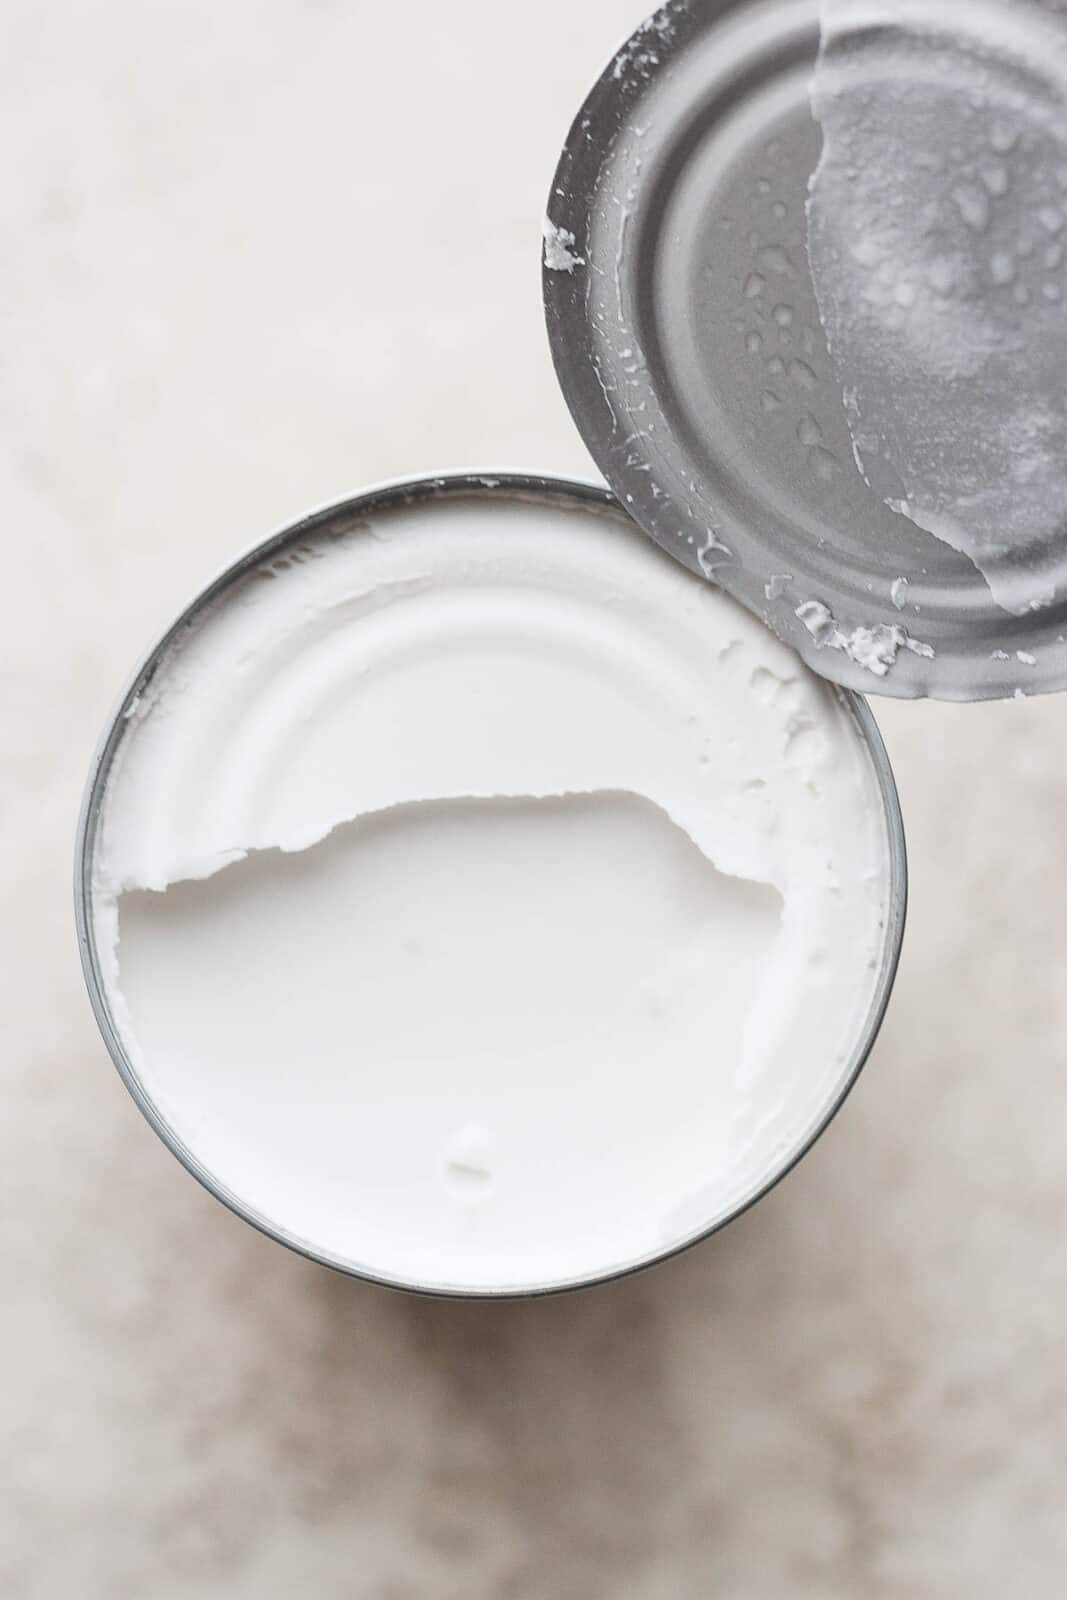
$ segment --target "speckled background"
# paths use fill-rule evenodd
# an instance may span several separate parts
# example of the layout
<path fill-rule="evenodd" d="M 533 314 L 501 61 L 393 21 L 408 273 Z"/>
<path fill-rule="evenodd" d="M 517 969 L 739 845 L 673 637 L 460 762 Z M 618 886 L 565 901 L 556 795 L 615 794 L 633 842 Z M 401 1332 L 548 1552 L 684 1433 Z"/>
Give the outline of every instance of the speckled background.
<path fill-rule="evenodd" d="M 1063 884 L 1067 881 L 1067 700 L 968 708 L 886 706 L 880 715 L 898 772 L 912 846 L 913 917 L 889 1025 L 858 1090 L 815 1154 L 765 1202 L 716 1241 L 645 1277 L 575 1298 L 485 1307 L 420 1302 L 349 1283 L 290 1256 L 229 1216 L 188 1178 L 143 1124 L 105 1057 L 81 988 L 69 901 L 71 843 L 80 784 L 97 731 L 129 664 L 194 590 L 241 547 L 314 505 L 388 475 L 438 466 L 511 465 L 589 471 L 551 373 L 539 307 L 539 222 L 559 143 L 587 84 L 640 13 L 640 0 L 543 0 L 543 4 L 242 0 L 218 4 L 8 0 L 0 12 L 0 494 L 4 527 L 3 1030 L 0 1591 L 7 1600 L 410 1600 L 678 1600 L 908 1600 L 1060 1597 L 1067 1568 L 1067 1250 Z"/>

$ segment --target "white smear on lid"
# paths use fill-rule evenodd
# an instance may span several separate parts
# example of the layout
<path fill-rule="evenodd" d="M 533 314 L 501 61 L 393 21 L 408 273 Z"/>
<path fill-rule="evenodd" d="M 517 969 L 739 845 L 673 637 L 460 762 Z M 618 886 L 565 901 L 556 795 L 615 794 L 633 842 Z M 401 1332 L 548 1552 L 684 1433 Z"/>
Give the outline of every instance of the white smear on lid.
<path fill-rule="evenodd" d="M 856 625 L 848 630 L 840 626 L 828 606 L 821 601 L 811 600 L 796 608 L 795 614 L 815 640 L 816 646 L 841 651 L 857 665 L 880 678 L 886 676 L 895 664 L 901 648 L 924 659 L 934 659 L 935 652 L 932 646 L 914 638 L 900 625 Z"/>
<path fill-rule="evenodd" d="M 664 5 L 640 24 L 615 57 L 611 75 L 617 82 L 632 76 L 646 81 L 661 63 L 661 46 L 673 36 L 675 26 L 670 6 Z"/>
<path fill-rule="evenodd" d="M 544 263 L 549 270 L 573 273 L 576 268 L 585 265 L 585 258 L 574 250 L 575 236 L 573 232 L 554 224 L 550 219 L 546 218 L 543 225 Z"/>

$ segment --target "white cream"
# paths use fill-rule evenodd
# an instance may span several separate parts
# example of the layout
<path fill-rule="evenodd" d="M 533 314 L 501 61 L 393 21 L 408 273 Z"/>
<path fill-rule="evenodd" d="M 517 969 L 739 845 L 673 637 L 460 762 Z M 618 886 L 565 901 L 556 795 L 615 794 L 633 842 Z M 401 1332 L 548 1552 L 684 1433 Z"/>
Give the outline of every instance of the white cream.
<path fill-rule="evenodd" d="M 108 780 L 93 866 L 93 922 L 110 1006 L 134 1070 L 165 1123 L 217 1182 L 276 1229 L 332 1259 L 390 1279 L 464 1291 L 566 1284 L 647 1259 L 701 1232 L 759 1191 L 813 1132 L 839 1093 L 872 1003 L 885 951 L 889 888 L 887 822 L 871 759 L 845 701 L 731 601 L 669 560 L 613 515 L 504 500 L 395 509 L 340 537 L 319 536 L 238 580 L 173 646 L 130 716 Z"/>

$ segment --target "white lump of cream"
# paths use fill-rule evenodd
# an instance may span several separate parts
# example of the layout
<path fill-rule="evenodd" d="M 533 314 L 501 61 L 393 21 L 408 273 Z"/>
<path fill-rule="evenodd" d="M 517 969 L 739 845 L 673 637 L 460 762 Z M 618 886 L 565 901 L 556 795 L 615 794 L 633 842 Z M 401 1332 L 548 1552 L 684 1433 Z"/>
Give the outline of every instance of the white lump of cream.
<path fill-rule="evenodd" d="M 901 0 L 822 0 L 822 46 L 811 97 L 825 142 L 809 198 L 809 253 L 819 307 L 844 399 L 857 462 L 868 483 L 886 503 L 976 563 L 1000 607 L 1020 615 L 1063 596 L 1062 550 L 1067 524 L 1067 16 L 1059 0 Z"/>
<path fill-rule="evenodd" d="M 248 1212 L 326 1259 L 395 1281 L 470 1292 L 572 1284 L 651 1258 L 713 1225 L 765 1185 L 812 1134 L 842 1091 L 886 956 L 889 877 L 886 813 L 870 756 L 846 701 L 723 595 L 684 571 L 613 514 L 500 499 L 393 509 L 346 533 L 311 537 L 234 581 L 173 644 L 130 713 L 107 781 L 92 865 L 94 932 L 110 1010 L 141 1088 L 175 1139 Z"/>

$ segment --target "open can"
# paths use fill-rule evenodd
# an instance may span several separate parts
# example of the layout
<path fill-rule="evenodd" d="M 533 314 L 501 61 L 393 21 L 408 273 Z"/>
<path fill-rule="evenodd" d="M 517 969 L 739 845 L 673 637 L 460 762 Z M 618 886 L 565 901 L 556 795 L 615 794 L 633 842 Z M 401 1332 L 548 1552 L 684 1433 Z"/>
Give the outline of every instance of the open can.
<path fill-rule="evenodd" d="M 700 1197 L 665 1230 L 650 1236 L 636 1228 L 578 1255 L 549 1256 L 532 1246 L 512 1262 L 488 1243 L 479 1267 L 477 1215 L 463 1238 L 474 1239 L 471 1270 L 436 1262 L 419 1241 L 394 1253 L 372 1241 L 376 1215 L 391 1204 L 388 1175 L 367 1191 L 368 1247 L 351 1247 L 321 1219 L 344 1182 L 344 1145 L 335 1143 L 317 1168 L 307 1159 L 275 1205 L 263 1199 L 284 1161 L 286 1139 L 299 1144 L 303 1128 L 343 1119 L 360 1100 L 375 1101 L 373 1077 L 310 1109 L 301 1096 L 299 1062 L 263 1086 L 263 1096 L 275 1095 L 270 1150 L 257 1148 L 260 1111 L 254 1076 L 243 1081 L 225 1102 L 213 1100 L 219 1084 L 199 1069 L 195 1028 L 164 1070 L 151 1049 L 138 1053 L 138 1017 L 132 1017 L 123 983 L 126 931 L 118 941 L 117 902 L 132 894 L 148 929 L 142 958 L 133 927 L 133 972 L 144 993 L 150 1033 L 160 964 L 176 958 L 174 943 L 153 943 L 150 921 L 166 897 L 158 892 L 177 875 L 186 878 L 199 907 L 216 905 L 208 877 L 223 870 L 228 884 L 249 871 L 248 854 L 256 871 L 289 874 L 302 842 L 278 842 L 285 788 L 294 768 L 335 778 L 335 764 L 294 745 L 291 758 L 265 767 L 269 778 L 259 788 L 270 819 L 258 835 L 227 833 L 219 817 L 243 815 L 226 772 L 211 764 L 230 745 L 205 743 L 216 716 L 231 744 L 251 718 L 245 682 L 261 608 L 294 605 L 286 612 L 284 669 L 264 679 L 272 703 L 285 704 L 307 683 L 298 629 L 316 615 L 314 595 L 343 606 L 343 625 L 325 640 L 311 640 L 316 663 L 325 651 L 345 652 L 356 665 L 331 684 L 330 749 L 351 749 L 349 713 L 367 683 L 367 662 L 392 664 L 426 633 L 426 606 L 436 570 L 478 591 L 476 606 L 451 592 L 432 622 L 440 631 L 439 670 L 447 676 L 452 658 L 490 627 L 494 641 L 525 626 L 514 606 L 515 591 L 537 566 L 535 647 L 512 684 L 510 657 L 504 658 L 498 685 L 481 668 L 457 678 L 452 704 L 466 693 L 473 708 L 458 725 L 460 743 L 472 729 L 470 749 L 488 755 L 493 783 L 527 793 L 525 777 L 499 778 L 527 757 L 530 728 L 558 758 L 554 726 L 564 714 L 568 689 L 550 690 L 545 717 L 535 716 L 510 744 L 506 714 L 538 679 L 576 639 L 587 654 L 603 620 L 616 653 L 618 630 L 627 618 L 653 616 L 666 640 L 701 621 L 705 602 L 721 609 L 729 635 L 722 657 L 736 659 L 745 638 L 792 658 L 740 609 L 652 548 L 608 490 L 543 476 L 493 473 L 441 475 L 394 482 L 325 509 L 266 540 L 230 567 L 190 604 L 135 671 L 106 728 L 91 768 L 78 829 L 76 871 L 76 922 L 86 983 L 103 1038 L 128 1089 L 151 1126 L 193 1176 L 235 1213 L 274 1239 L 325 1265 L 388 1285 L 435 1294 L 494 1297 L 550 1293 L 620 1276 L 678 1252 L 720 1228 L 774 1186 L 823 1132 L 853 1085 L 873 1045 L 892 989 L 904 929 L 907 875 L 901 814 L 888 759 L 871 712 L 862 696 L 811 677 L 801 666 L 798 693 L 815 695 L 870 780 L 871 805 L 885 849 L 881 909 L 864 989 L 833 1062 L 779 1141 L 729 1194 Z M 566 744 L 568 787 L 585 805 L 591 792 L 609 794 L 607 822 L 617 824 L 610 797 L 629 787 L 629 731 L 602 756 L 591 718 L 584 736 Z M 681 1141 L 685 1119 L 672 1099 L 669 1063 L 649 1058 L 646 1113 L 661 1120 L 662 1149 L 669 1149 L 673 1124 Z M 449 1157 L 448 1181 L 475 1188 L 488 1177 L 478 1126 L 459 1129 Z M 371 785 L 364 811 L 399 816 L 421 790 L 373 789 L 380 776 L 359 762 L 341 774 Z M 678 727 L 678 739 L 695 738 L 702 705 L 713 715 L 715 685 L 697 678 L 692 698 L 659 718 Z M 200 639 L 219 639 L 220 668 L 198 701 L 196 655 Z M 176 799 L 172 780 L 189 750 L 210 752 Z M 140 791 L 130 774 L 158 755 L 170 777 Z M 265 885 L 271 915 L 280 922 L 288 881 L 277 875 Z M 573 1112 L 564 1100 L 529 1114 L 543 1115 L 545 1138 Z M 591 1080 L 590 1129 L 610 1092 L 610 1060 L 604 1084 Z M 307 839 L 331 838 L 340 813 L 324 807 Z M 440 1086 L 425 1076 L 411 1091 L 411 1105 L 431 1103 Z M 395 653 L 383 631 L 393 614 L 410 618 Z M 558 1224 L 560 1238 L 582 1229 L 581 1207 L 576 1202 Z M 368 1162 L 389 1154 L 387 1129 L 365 1147 Z M 558 635 L 556 617 L 573 598 L 584 606 Z M 406 773 L 405 714 L 395 715 L 400 766 Z M 200 996 L 183 990 L 182 1012 L 199 1023 Z M 117 817 L 123 864 L 116 867 L 114 828 L 109 840 L 109 809 Z M 615 1209 L 625 1210 L 627 1179 L 618 1168 Z M 374 573 L 379 601 L 367 585 L 344 574 Z M 203 956 L 200 931 L 180 948 Z M 227 925 L 211 930 L 225 960 Z M 548 1209 L 554 1181 L 550 1162 L 543 1175 Z M 604 1149 L 599 1132 L 587 1153 L 591 1162 Z M 418 1011 L 421 991 L 413 985 L 407 1005 Z M 291 726 L 306 731 L 309 719 L 301 711 Z M 822 801 L 805 801 L 817 823 Z M 335 854 L 329 873 L 349 869 Z M 757 666 L 752 682 L 774 677 Z M 490 789 L 475 785 L 473 805 Z M 193 694 L 190 710 L 174 696 Z M 257 916 L 254 926 L 263 930 L 271 918 Z M 489 711 L 474 705 L 484 692 Z M 584 847 L 574 858 L 583 871 Z"/>

